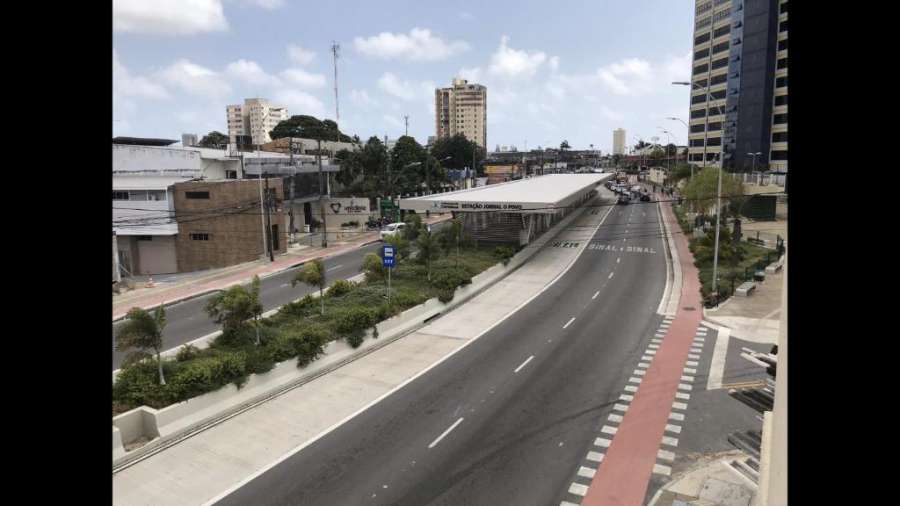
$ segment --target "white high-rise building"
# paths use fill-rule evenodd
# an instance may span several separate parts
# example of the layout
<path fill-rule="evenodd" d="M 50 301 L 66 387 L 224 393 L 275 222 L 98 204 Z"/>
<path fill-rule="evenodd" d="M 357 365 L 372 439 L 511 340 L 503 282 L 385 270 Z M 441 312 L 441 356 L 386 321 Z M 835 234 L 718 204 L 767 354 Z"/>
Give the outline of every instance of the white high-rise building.
<path fill-rule="evenodd" d="M 613 131 L 613 154 L 623 155 L 625 153 L 626 131 L 620 128 Z"/>
<path fill-rule="evenodd" d="M 229 143 L 235 143 L 237 135 L 250 135 L 254 145 L 260 145 L 271 141 L 269 133 L 278 123 L 289 118 L 287 108 L 272 105 L 265 99 L 253 98 L 245 100 L 244 105 L 228 105 L 226 109 Z"/>

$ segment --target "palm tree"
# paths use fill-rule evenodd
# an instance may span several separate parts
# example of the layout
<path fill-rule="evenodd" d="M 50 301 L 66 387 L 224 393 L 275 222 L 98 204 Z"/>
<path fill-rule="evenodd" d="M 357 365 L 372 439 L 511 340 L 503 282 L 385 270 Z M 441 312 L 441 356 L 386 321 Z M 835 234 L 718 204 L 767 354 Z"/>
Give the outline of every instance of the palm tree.
<path fill-rule="evenodd" d="M 292 286 L 295 286 L 299 281 L 313 287 L 318 287 L 320 292 L 321 314 L 325 315 L 324 298 L 324 290 L 327 285 L 326 274 L 326 270 L 323 261 L 317 258 L 306 264 L 303 269 L 296 274 L 292 281 Z"/>
<path fill-rule="evenodd" d="M 160 386 L 166 384 L 161 361 L 162 333 L 166 324 L 165 309 L 160 305 L 152 315 L 144 309 L 135 307 L 128 311 L 125 322 L 120 327 L 115 337 L 117 351 L 123 351 L 134 350 L 126 358 L 126 363 L 134 363 L 150 356 L 150 349 L 154 352 L 157 358 Z"/>
<path fill-rule="evenodd" d="M 438 253 L 437 244 L 431 232 L 425 229 L 419 236 L 417 241 L 418 251 L 418 260 L 425 263 L 427 267 L 427 279 L 430 283 L 431 277 L 431 263 Z"/>
<path fill-rule="evenodd" d="M 254 276 L 250 290 L 240 285 L 233 286 L 224 291 L 217 294 L 207 303 L 206 310 L 207 314 L 217 322 L 223 324 L 223 334 L 231 335 L 241 327 L 249 320 L 253 319 L 256 329 L 256 344 L 260 345 L 259 332 L 259 321 L 263 308 L 259 300 L 260 282 L 258 276 Z"/>

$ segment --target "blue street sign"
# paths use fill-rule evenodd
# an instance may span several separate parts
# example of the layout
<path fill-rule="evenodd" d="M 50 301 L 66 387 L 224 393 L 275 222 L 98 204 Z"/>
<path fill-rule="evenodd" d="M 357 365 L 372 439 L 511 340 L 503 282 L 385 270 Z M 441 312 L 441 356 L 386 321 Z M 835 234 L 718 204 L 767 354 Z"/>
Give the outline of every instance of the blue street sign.
<path fill-rule="evenodd" d="M 395 264 L 395 250 L 394 246 L 390 245 L 383 245 L 382 257 L 383 259 L 383 267 L 393 268 Z"/>

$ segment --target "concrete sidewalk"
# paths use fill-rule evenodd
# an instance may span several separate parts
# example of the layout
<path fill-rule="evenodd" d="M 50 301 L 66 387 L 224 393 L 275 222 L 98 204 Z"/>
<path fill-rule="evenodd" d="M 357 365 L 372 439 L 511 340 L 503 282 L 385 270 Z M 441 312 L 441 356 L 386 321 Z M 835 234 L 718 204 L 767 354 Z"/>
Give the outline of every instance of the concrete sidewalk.
<path fill-rule="evenodd" d="M 290 248 L 287 252 L 276 257 L 274 262 L 259 260 L 224 268 L 200 272 L 195 276 L 191 273 L 177 276 L 178 280 L 170 283 L 164 282 L 153 288 L 141 288 L 113 297 L 113 321 L 122 318 L 133 306 L 148 309 L 161 305 L 167 305 L 199 296 L 207 293 L 225 289 L 236 284 L 248 283 L 254 276 L 266 277 L 318 258 L 323 259 L 345 253 L 380 240 L 378 230 L 361 234 L 351 241 L 331 242 L 328 248 L 302 245 Z M 429 224 L 434 224 L 450 219 L 450 214 L 432 216 L 422 222 Z"/>
<path fill-rule="evenodd" d="M 348 364 L 190 438 L 113 475 L 114 504 L 202 504 L 238 485 L 280 459 L 299 450 L 422 374 L 479 337 L 540 293 L 572 265 L 586 246 L 605 214 L 582 213 L 576 216 L 554 239 L 582 243 L 580 248 L 540 247 L 552 237 L 541 238 L 534 247 L 539 249 L 528 262 L 465 304 L 418 330 Z"/>
<path fill-rule="evenodd" d="M 747 341 L 759 343 L 770 343 L 774 344 L 777 340 L 780 324 L 781 307 L 783 292 L 783 269 L 775 274 L 767 274 L 764 282 L 757 282 L 757 289 L 749 297 L 737 296 L 732 296 L 717 308 L 704 309 L 704 319 L 715 324 L 731 329 L 731 336 Z"/>

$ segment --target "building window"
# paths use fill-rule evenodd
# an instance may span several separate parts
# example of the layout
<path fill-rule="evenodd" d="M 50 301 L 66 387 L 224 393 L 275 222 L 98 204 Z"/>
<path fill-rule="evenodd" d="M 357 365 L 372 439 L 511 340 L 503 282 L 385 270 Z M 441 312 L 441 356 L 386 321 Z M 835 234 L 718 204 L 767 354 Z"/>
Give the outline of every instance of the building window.
<path fill-rule="evenodd" d="M 778 77 L 776 80 L 776 88 L 788 87 L 788 81 L 787 76 L 781 76 L 783 77 Z"/>
<path fill-rule="evenodd" d="M 225 171 L 226 177 L 226 179 L 237 179 L 237 171 L 235 170 L 227 170 Z"/>
<path fill-rule="evenodd" d="M 786 132 L 776 132 L 772 134 L 772 142 L 788 142 L 788 132 L 784 131 Z"/>
<path fill-rule="evenodd" d="M 208 191 L 186 191 L 184 196 L 188 199 L 209 199 L 210 195 Z"/>
<path fill-rule="evenodd" d="M 694 124 L 696 125 L 691 125 L 690 129 L 690 133 L 699 133 L 704 131 L 705 125 L 703 124 Z"/>
<path fill-rule="evenodd" d="M 712 37 L 716 38 L 720 37 L 726 34 L 730 33 L 731 29 L 730 25 L 728 25 L 715 30 Z"/>
<path fill-rule="evenodd" d="M 210 234 L 208 233 L 190 233 L 189 235 L 191 240 L 198 241 L 209 241 Z"/>
<path fill-rule="evenodd" d="M 708 32 L 695 38 L 694 42 L 695 46 L 706 42 L 710 40 L 711 36 L 711 34 L 712 33 Z"/>
<path fill-rule="evenodd" d="M 704 141 L 703 137 L 698 139 L 690 139 L 689 142 L 689 146 L 692 147 L 701 147 L 704 145 Z"/>
<path fill-rule="evenodd" d="M 709 17 L 707 17 L 695 23 L 695 29 L 699 29 L 708 26 L 712 23 L 712 19 Z"/>
<path fill-rule="evenodd" d="M 788 120 L 788 116 L 787 112 L 782 114 L 775 114 L 773 120 L 774 124 L 786 124 Z"/>
<path fill-rule="evenodd" d="M 720 11 L 715 13 L 712 18 L 712 22 L 715 23 L 720 21 L 730 16 L 731 12 L 730 8 Z"/>
<path fill-rule="evenodd" d="M 789 2 L 785 2 L 781 4 L 780 9 L 780 13 L 787 13 L 788 11 L 788 6 Z"/>
<path fill-rule="evenodd" d="M 788 48 L 788 39 L 783 39 L 778 42 L 778 51 L 787 50 Z"/>
<path fill-rule="evenodd" d="M 706 96 L 705 94 L 702 94 L 693 96 L 692 95 L 691 104 L 695 104 L 702 103 L 706 101 Z"/>
<path fill-rule="evenodd" d="M 784 95 L 779 95 L 775 97 L 775 101 L 774 102 L 775 106 L 788 105 L 788 95 L 786 94 Z"/>
<path fill-rule="evenodd" d="M 707 146 L 720 146 L 722 138 L 720 137 L 714 137 L 712 138 L 708 138 L 707 141 Z"/>
<path fill-rule="evenodd" d="M 708 130 L 711 131 L 718 131 L 722 129 L 722 123 L 720 122 L 710 122 L 708 126 Z"/>
<path fill-rule="evenodd" d="M 152 239 L 153 237 L 149 235 L 144 235 L 140 236 L 137 236 L 137 240 L 140 241 L 152 241 Z"/>
<path fill-rule="evenodd" d="M 717 60 L 712 63 L 712 69 L 716 69 L 726 67 L 728 64 L 728 58 L 724 58 Z"/>
<path fill-rule="evenodd" d="M 771 155 L 770 160 L 777 160 L 781 161 L 784 160 L 788 160 L 788 152 L 785 150 L 780 150 L 776 151 L 772 151 Z"/>
<path fill-rule="evenodd" d="M 708 57 L 710 52 L 709 48 L 708 48 L 701 50 L 694 53 L 694 60 L 698 60 L 702 58 Z"/>
<path fill-rule="evenodd" d="M 730 0 L 715 0 L 715 5 L 718 6 L 723 4 L 729 1 Z"/>
<path fill-rule="evenodd" d="M 694 82 L 695 87 L 699 87 L 702 88 L 707 86 L 707 80 L 705 79 L 701 79 Z"/>
<path fill-rule="evenodd" d="M 692 119 L 705 117 L 706 113 L 706 109 L 700 109 L 692 111 L 691 112 L 690 116 Z"/>
<path fill-rule="evenodd" d="M 694 153 L 690 155 L 690 160 L 693 161 L 702 161 L 703 157 L 703 154 L 701 153 Z"/>
<path fill-rule="evenodd" d="M 112 200 L 129 200 L 129 192 L 127 191 L 113 191 L 112 194 Z"/>
<path fill-rule="evenodd" d="M 785 20 L 781 22 L 779 26 L 779 32 L 784 32 L 788 31 L 788 20 Z"/>
<path fill-rule="evenodd" d="M 725 98 L 725 90 L 721 90 L 710 93 L 710 97 L 713 99 L 721 99 Z"/>
<path fill-rule="evenodd" d="M 730 45 L 728 41 L 715 45 L 712 49 L 712 53 L 715 54 L 723 51 L 728 50 L 729 46 Z"/>
<path fill-rule="evenodd" d="M 711 9 L 712 9 L 712 2 L 707 2 L 707 3 L 697 6 L 695 12 L 698 16 L 707 12 Z"/>
<path fill-rule="evenodd" d="M 694 67 L 693 72 L 694 75 L 703 73 L 707 72 L 709 68 L 708 64 L 704 64 Z"/>
<path fill-rule="evenodd" d="M 710 85 L 714 85 L 723 83 L 727 81 L 727 74 L 721 74 L 711 78 L 710 83 Z"/>
<path fill-rule="evenodd" d="M 782 58 L 777 61 L 777 69 L 783 69 L 788 67 L 788 62 L 787 58 Z"/>

